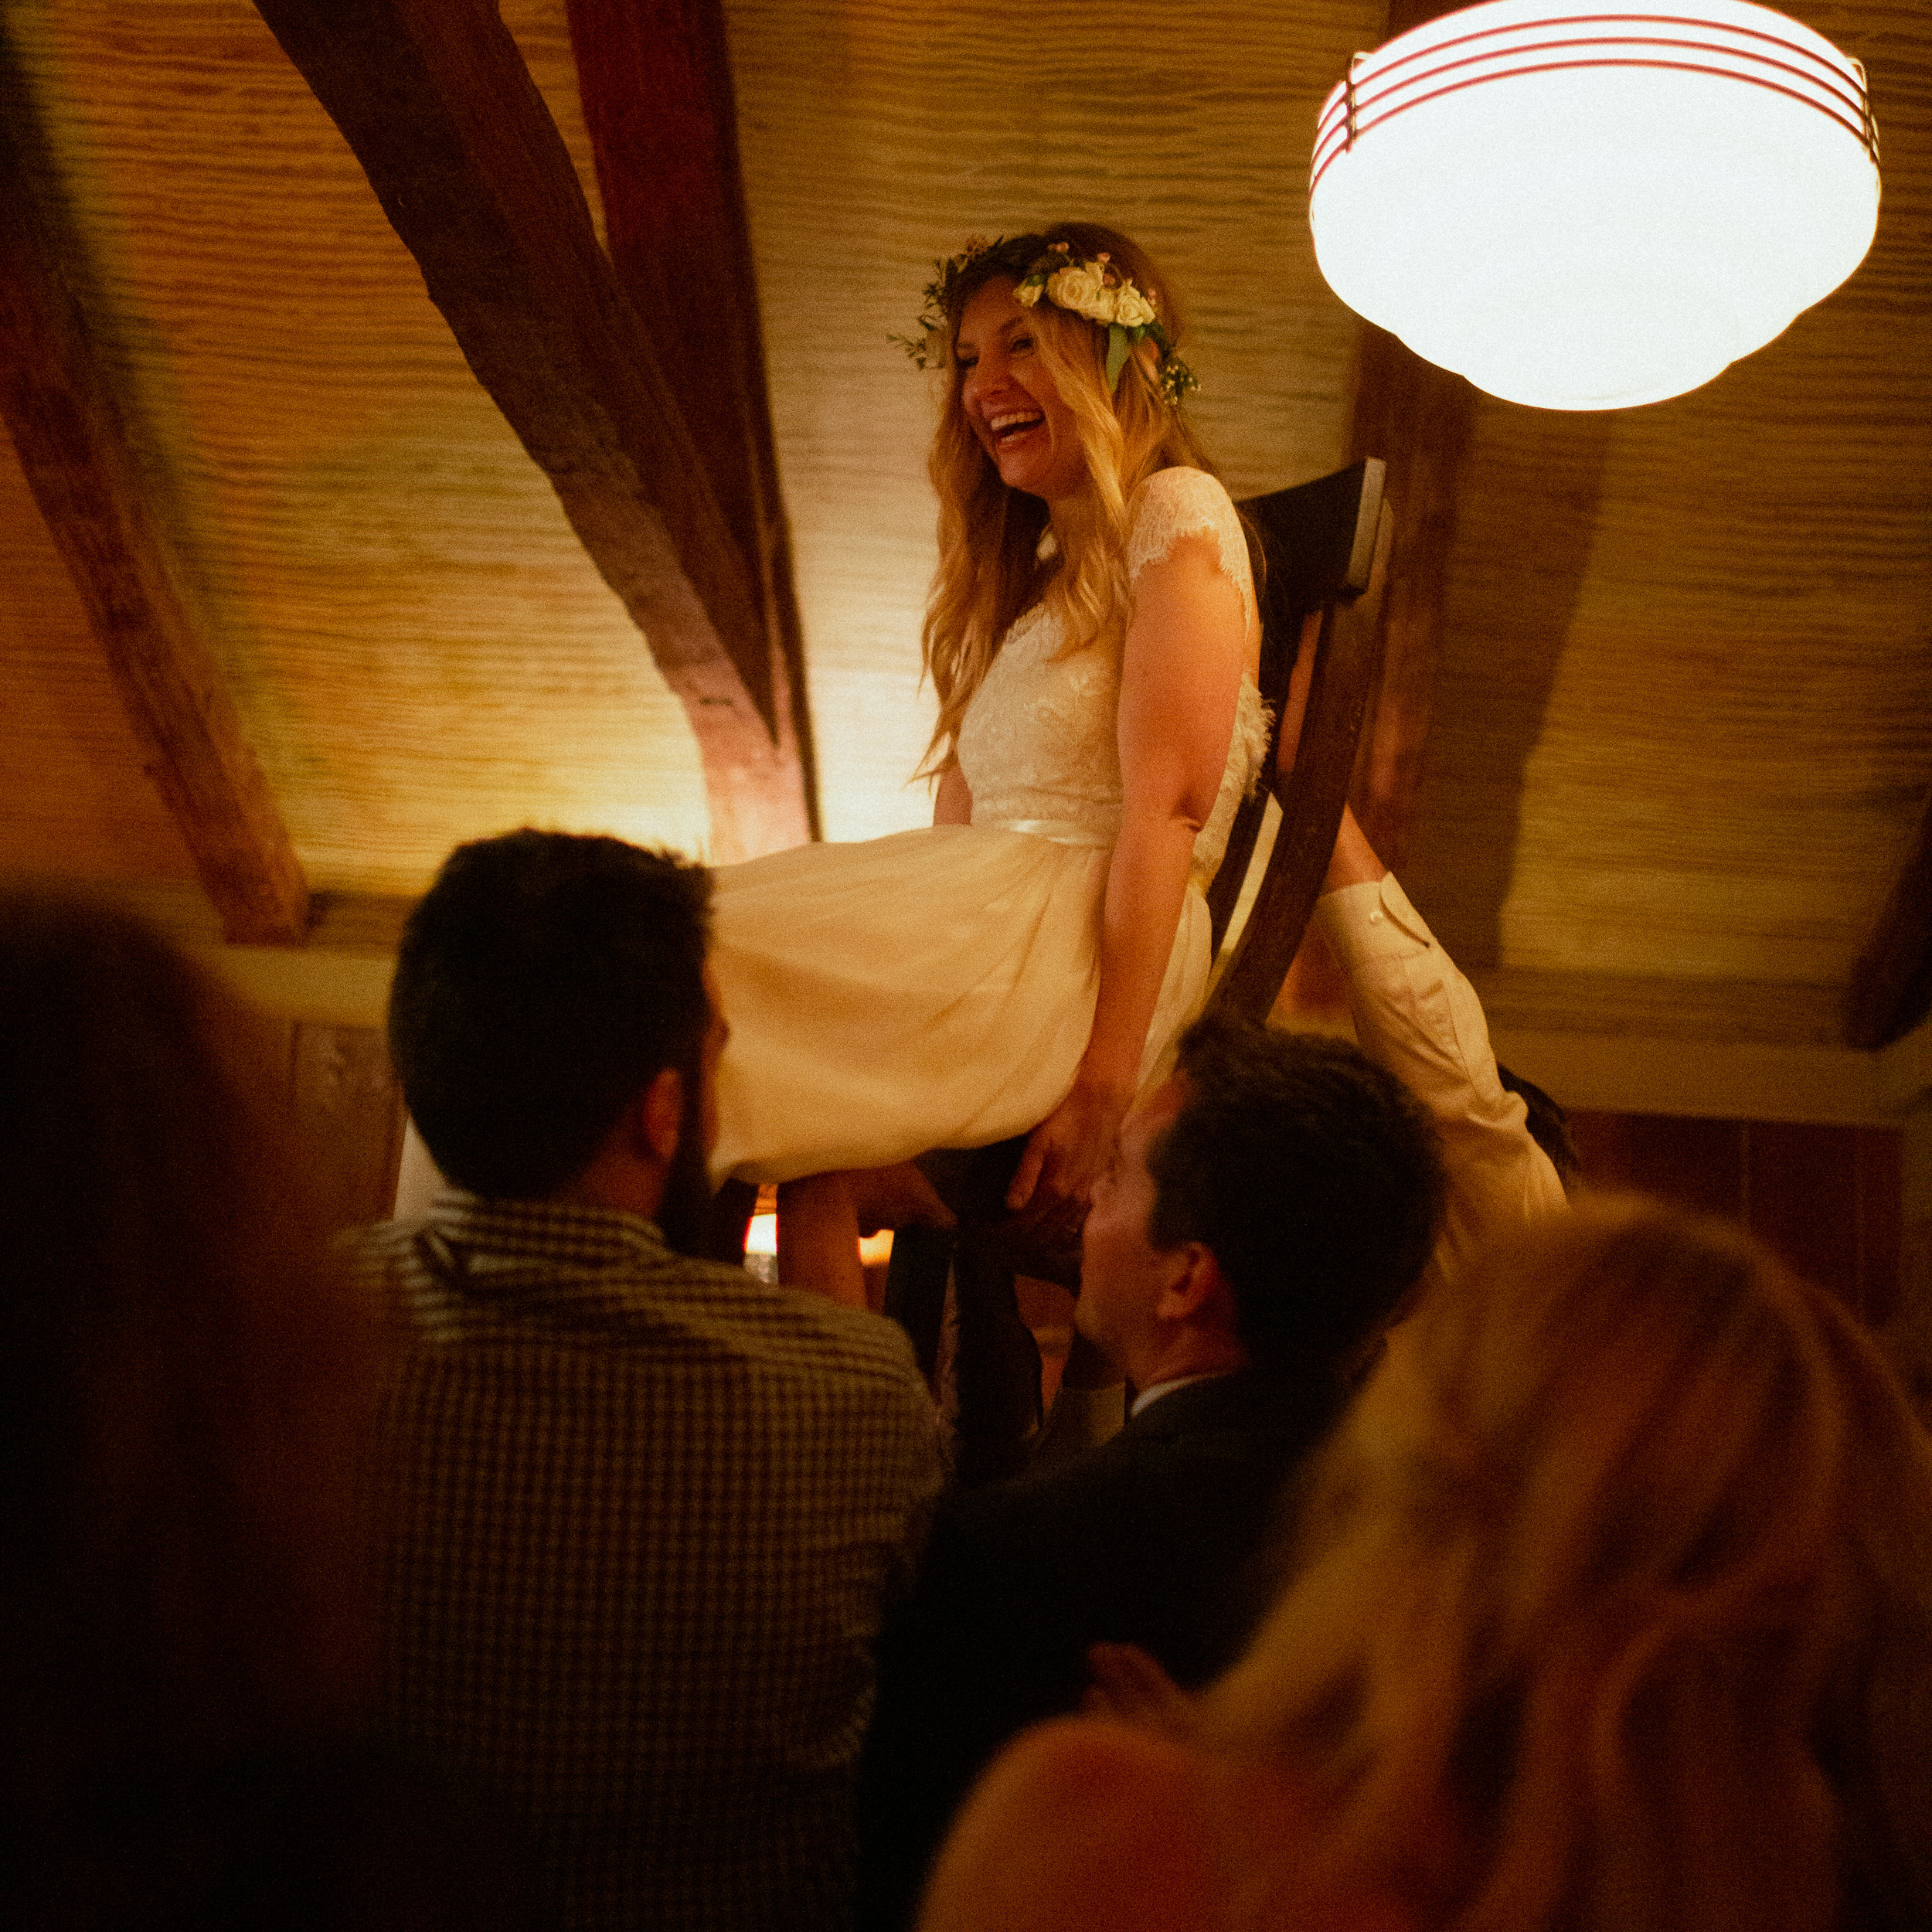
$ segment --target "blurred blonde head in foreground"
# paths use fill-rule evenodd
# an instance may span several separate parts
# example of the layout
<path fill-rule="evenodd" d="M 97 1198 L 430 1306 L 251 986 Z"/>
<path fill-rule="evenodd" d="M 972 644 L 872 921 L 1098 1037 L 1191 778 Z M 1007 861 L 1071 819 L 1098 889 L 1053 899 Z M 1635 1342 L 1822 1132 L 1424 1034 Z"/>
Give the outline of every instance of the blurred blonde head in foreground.
<path fill-rule="evenodd" d="M 1162 1679 L 1124 1699 L 1117 1660 L 1096 1658 L 1114 1706 L 1138 1720 L 1056 1719 L 1011 1747 L 968 1803 L 937 1869 L 923 1923 L 932 1932 L 1899 1932 L 1932 1924 L 1932 1449 L 1878 1351 L 1845 1311 L 1736 1230 L 1651 1202 L 1597 1201 L 1556 1218 L 1427 1292 L 1314 1465 L 1301 1499 L 1295 1573 L 1242 1660 L 1196 1706 Z"/>
<path fill-rule="evenodd" d="M 1404 1876 L 1458 1931 L 1557 1927 L 1596 1932 L 1923 1925 L 1932 1915 L 1932 1454 L 1889 1368 L 1847 1312 L 1730 1226 L 1637 1201 L 1591 1205 L 1471 1269 L 1461 1288 L 1427 1297 L 1325 1454 L 1309 1492 L 1297 1580 L 1209 1705 L 1206 1736 L 1240 1753 L 1288 1753 L 1311 1770 L 1328 1822 L 1325 1852 L 1341 1864 L 1385 1869 L 1428 1818 L 1437 1850 Z"/>

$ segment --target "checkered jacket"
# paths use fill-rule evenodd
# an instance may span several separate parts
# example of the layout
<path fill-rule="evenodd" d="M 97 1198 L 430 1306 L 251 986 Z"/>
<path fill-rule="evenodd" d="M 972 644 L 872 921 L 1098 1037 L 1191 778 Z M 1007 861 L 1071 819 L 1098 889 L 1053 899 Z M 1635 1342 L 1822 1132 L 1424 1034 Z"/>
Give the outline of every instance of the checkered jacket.
<path fill-rule="evenodd" d="M 378 1488 L 384 1510 L 389 1718 L 404 1747 L 456 1777 L 504 1794 L 531 1821 L 543 1879 L 569 1927 L 811 1928 L 844 1923 L 851 1881 L 850 1781 L 872 1696 L 873 1645 L 885 1596 L 903 1576 L 940 1477 L 934 1418 L 903 1334 L 892 1324 L 672 1252 L 651 1223 L 617 1213 L 445 1194 L 424 1221 L 383 1224 L 353 1237 L 352 1257 L 401 1329 L 383 1400 Z"/>

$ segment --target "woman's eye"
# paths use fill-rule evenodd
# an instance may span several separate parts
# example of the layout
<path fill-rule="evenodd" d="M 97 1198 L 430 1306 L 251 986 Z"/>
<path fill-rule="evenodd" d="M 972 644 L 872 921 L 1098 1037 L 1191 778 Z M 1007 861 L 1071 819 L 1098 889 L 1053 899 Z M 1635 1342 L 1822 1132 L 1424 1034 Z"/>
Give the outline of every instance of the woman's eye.
<path fill-rule="evenodd" d="M 1032 349 L 1035 340 L 1029 335 L 1022 335 L 1014 338 L 1009 345 L 1012 352 L 1016 352 Z"/>

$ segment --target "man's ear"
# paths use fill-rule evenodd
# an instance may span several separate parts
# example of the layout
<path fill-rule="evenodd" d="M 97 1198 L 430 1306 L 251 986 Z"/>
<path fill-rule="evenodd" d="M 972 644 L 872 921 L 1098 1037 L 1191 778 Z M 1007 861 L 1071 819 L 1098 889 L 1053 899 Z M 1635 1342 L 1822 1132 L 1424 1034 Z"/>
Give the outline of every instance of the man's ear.
<path fill-rule="evenodd" d="M 1174 1324 L 1220 1324 L 1233 1329 L 1233 1298 L 1215 1255 L 1200 1242 L 1187 1242 L 1175 1252 L 1179 1270 L 1160 1295 L 1155 1310 L 1158 1320 Z"/>
<path fill-rule="evenodd" d="M 636 1107 L 635 1115 L 644 1139 L 646 1151 L 658 1162 L 668 1168 L 677 1152 L 683 1123 L 684 1094 L 682 1073 L 673 1066 L 662 1067 L 652 1078 Z"/>

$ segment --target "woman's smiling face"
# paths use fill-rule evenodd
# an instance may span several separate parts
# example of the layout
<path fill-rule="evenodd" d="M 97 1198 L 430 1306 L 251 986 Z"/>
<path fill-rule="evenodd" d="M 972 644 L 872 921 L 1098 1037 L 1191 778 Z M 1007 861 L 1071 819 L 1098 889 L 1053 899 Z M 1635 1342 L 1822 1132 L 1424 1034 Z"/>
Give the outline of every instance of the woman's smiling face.
<path fill-rule="evenodd" d="M 968 422 L 1006 485 L 1053 502 L 1077 492 L 1086 481 L 1086 465 L 1073 417 L 1038 354 L 1034 313 L 1018 303 L 1012 278 L 992 280 L 973 295 L 963 312 L 953 352 L 962 373 L 961 403 Z"/>

